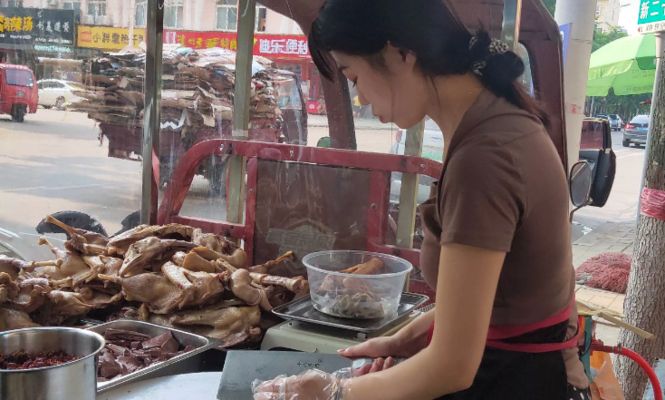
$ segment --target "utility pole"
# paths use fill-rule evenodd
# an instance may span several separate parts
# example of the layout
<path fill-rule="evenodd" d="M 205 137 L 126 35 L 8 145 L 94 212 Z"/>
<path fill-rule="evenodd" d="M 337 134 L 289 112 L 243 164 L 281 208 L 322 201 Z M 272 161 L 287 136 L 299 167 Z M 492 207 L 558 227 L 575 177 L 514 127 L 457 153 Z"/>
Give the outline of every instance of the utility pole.
<path fill-rule="evenodd" d="M 662 200 L 665 196 L 665 32 L 658 32 L 656 46 L 657 66 L 651 110 L 650 130 L 648 135 L 642 195 L 640 205 L 640 212 L 632 264 L 624 307 L 624 313 L 626 322 L 655 334 L 655 339 L 647 341 L 624 329 L 620 332 L 619 343 L 637 352 L 653 365 L 656 359 L 665 356 L 665 303 L 662 299 L 665 289 L 665 207 Z M 631 361 L 619 356 L 616 368 L 627 400 L 637 400 L 642 399 L 646 383 L 645 374 Z"/>
<path fill-rule="evenodd" d="M 134 48 L 134 33 L 135 23 L 136 7 L 135 0 L 130 0 L 129 13 L 129 20 L 128 35 L 129 41 L 128 46 L 129 50 Z"/>
<path fill-rule="evenodd" d="M 597 0 L 556 0 L 555 19 L 559 25 L 571 24 L 570 40 L 564 67 L 564 84 L 567 154 L 569 168 L 579 159 L 579 151 L 586 96 L 586 90 L 595 23 L 595 17 Z"/>

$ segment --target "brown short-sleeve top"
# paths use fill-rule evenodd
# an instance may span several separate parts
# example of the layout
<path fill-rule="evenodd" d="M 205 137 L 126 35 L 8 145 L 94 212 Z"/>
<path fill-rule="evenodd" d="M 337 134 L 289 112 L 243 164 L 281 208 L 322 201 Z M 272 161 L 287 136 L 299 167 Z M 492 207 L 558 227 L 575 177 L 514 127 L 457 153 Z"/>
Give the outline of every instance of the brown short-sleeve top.
<path fill-rule="evenodd" d="M 421 206 L 425 237 L 421 251 L 421 267 L 424 277 L 432 287 L 436 286 L 441 245 L 454 243 L 507 252 L 500 276 L 491 319 L 493 325 L 530 324 L 550 317 L 566 307 L 574 294 L 575 285 L 570 236 L 568 188 L 566 174 L 558 154 L 544 127 L 536 117 L 487 91 L 483 91 L 466 113 L 448 146 L 448 150 L 436 196 Z M 569 380 L 580 388 L 587 384 L 574 348 L 565 358 L 577 377 Z M 575 319 L 571 318 L 571 335 L 575 332 Z"/>

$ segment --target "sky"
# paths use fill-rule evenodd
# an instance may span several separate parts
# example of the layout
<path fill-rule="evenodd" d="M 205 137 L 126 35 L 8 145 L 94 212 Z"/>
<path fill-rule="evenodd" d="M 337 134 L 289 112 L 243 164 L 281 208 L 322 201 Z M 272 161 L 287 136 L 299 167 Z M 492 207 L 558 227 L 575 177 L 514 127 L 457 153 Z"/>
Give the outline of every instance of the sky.
<path fill-rule="evenodd" d="M 619 26 L 623 27 L 629 34 L 637 34 L 637 23 L 639 6 L 640 0 L 622 0 L 621 3 L 622 6 L 619 21 Z"/>

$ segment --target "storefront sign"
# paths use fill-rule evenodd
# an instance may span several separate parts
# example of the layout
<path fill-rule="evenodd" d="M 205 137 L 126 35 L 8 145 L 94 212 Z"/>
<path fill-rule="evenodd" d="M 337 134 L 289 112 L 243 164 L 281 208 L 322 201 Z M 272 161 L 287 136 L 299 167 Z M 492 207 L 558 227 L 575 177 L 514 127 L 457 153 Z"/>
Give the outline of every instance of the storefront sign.
<path fill-rule="evenodd" d="M 78 28 L 77 43 L 77 47 L 98 49 L 108 51 L 115 51 L 120 50 L 129 45 L 129 33 L 127 28 L 121 28 L 94 26 L 88 26 L 80 25 Z M 134 28 L 134 46 L 137 46 L 145 40 L 145 30 L 141 28 Z"/>
<path fill-rule="evenodd" d="M 0 8 L 0 43 L 16 46 L 31 46 L 35 44 L 59 46 L 73 46 L 75 42 L 75 15 L 73 10 L 38 9 L 34 8 Z"/>
<path fill-rule="evenodd" d="M 257 33 L 254 39 L 253 54 L 270 58 L 305 58 L 309 57 L 309 51 L 306 37 L 301 35 L 286 35 L 264 34 Z M 236 32 L 209 31 L 205 32 L 193 31 L 164 31 L 164 43 L 178 44 L 196 49 L 201 49 L 219 47 L 236 51 L 238 46 Z"/>
<path fill-rule="evenodd" d="M 56 53 L 72 53 L 74 48 L 66 46 L 50 45 L 35 44 L 34 46 L 34 50 L 39 52 Z"/>
<path fill-rule="evenodd" d="M 661 31 L 665 31 L 665 1 L 659 0 L 640 0 L 640 3 L 638 19 L 638 31 L 642 33 L 648 33 Z"/>
<path fill-rule="evenodd" d="M 309 51 L 306 37 L 301 35 L 284 35 L 256 34 L 254 39 L 253 54 L 271 58 L 291 58 L 296 59 L 309 57 Z M 196 49 L 202 49 L 219 47 L 236 51 L 238 47 L 237 36 L 235 32 L 212 31 L 186 31 L 164 30 L 163 40 L 164 44 L 178 44 Z M 78 47 L 93 48 L 108 51 L 114 51 L 121 50 L 129 44 L 128 28 L 120 28 L 89 26 L 78 26 Z M 145 40 L 145 30 L 141 28 L 134 28 L 134 47 L 138 45 Z"/>

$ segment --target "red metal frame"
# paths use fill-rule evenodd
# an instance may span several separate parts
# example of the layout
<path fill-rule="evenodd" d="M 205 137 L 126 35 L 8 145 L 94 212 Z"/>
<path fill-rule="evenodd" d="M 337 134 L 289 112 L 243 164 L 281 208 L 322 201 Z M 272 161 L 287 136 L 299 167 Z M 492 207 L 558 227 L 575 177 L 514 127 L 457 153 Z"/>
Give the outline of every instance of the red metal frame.
<path fill-rule="evenodd" d="M 249 259 L 253 260 L 254 229 L 256 210 L 256 198 L 258 175 L 258 160 L 305 163 L 335 167 L 357 168 L 370 171 L 370 183 L 367 225 L 367 250 L 397 255 L 406 259 L 415 265 L 419 265 L 419 250 L 402 248 L 385 244 L 390 190 L 390 172 L 398 172 L 425 175 L 438 179 L 442 168 L 441 163 L 417 157 L 324 148 L 306 147 L 284 144 L 223 139 L 214 139 L 197 143 L 182 156 L 174 170 L 160 206 L 158 214 L 158 224 L 174 222 L 188 224 L 212 232 L 243 240 Z M 212 155 L 237 155 L 247 158 L 247 193 L 245 201 L 245 222 L 240 224 L 181 216 L 179 214 L 199 164 Z"/>

